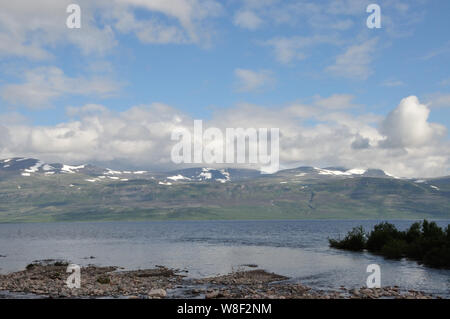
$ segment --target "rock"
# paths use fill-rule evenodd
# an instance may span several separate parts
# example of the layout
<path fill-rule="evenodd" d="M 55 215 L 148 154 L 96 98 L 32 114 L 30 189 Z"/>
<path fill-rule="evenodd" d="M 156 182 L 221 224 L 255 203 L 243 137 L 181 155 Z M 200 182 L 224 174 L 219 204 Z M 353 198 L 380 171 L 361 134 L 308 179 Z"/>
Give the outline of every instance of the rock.
<path fill-rule="evenodd" d="M 154 298 L 156 297 L 163 298 L 167 296 L 167 294 L 166 290 L 162 289 L 151 289 L 148 294 L 148 296 Z"/>
<path fill-rule="evenodd" d="M 206 294 L 205 297 L 207 299 L 212 299 L 217 298 L 220 294 L 220 292 L 218 291 L 213 291 L 211 292 Z"/>
<path fill-rule="evenodd" d="M 354 289 L 350 292 L 355 296 L 360 296 L 360 292 L 356 289 Z"/>

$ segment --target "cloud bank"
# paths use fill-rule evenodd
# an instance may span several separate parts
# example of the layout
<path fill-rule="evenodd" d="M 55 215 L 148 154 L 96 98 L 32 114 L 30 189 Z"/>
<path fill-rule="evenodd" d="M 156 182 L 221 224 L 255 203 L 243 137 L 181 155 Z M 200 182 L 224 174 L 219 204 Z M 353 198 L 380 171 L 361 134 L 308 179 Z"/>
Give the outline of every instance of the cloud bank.
<path fill-rule="evenodd" d="M 405 98 L 385 117 L 371 114 L 353 115 L 345 112 L 344 105 L 348 105 L 352 99 L 345 94 L 324 98 L 316 97 L 310 106 L 296 103 L 277 108 L 270 108 L 249 104 L 240 104 L 233 108 L 219 110 L 208 120 L 204 122 L 204 128 L 216 127 L 224 130 L 228 127 L 280 128 L 280 162 L 286 167 L 305 165 L 318 166 L 340 165 L 350 168 L 381 168 L 394 175 L 405 177 L 426 177 L 447 175 L 450 170 L 450 145 L 445 136 L 445 127 L 428 121 L 430 109 L 414 96 Z M 170 139 L 171 133 L 175 128 L 182 127 L 192 131 L 194 119 L 180 111 L 165 104 L 155 103 L 150 105 L 135 106 L 123 112 L 113 112 L 100 105 L 88 105 L 67 110 L 71 120 L 54 126 L 31 126 L 21 122 L 8 122 L 6 117 L 0 116 L 0 158 L 19 156 L 36 157 L 50 162 L 61 161 L 76 164 L 88 162 L 103 163 L 114 163 L 148 169 L 165 169 L 174 168 L 170 158 L 170 151 L 175 142 Z"/>

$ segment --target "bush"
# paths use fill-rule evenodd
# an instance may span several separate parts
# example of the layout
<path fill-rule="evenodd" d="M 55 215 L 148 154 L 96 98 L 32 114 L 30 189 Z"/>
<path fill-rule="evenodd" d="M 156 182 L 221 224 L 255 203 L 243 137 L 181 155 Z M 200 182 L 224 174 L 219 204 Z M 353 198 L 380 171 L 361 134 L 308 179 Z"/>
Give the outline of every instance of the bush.
<path fill-rule="evenodd" d="M 420 239 L 421 237 L 421 223 L 419 222 L 414 222 L 406 232 L 406 234 L 405 238 L 408 243 L 411 243 Z"/>
<path fill-rule="evenodd" d="M 434 239 L 434 240 L 438 239 L 436 240 L 444 239 L 444 232 L 440 227 L 439 228 L 435 222 L 429 222 L 426 220 L 424 220 L 422 226 L 422 233 L 424 238 L 430 240 Z"/>
<path fill-rule="evenodd" d="M 383 246 L 381 250 L 381 255 L 389 259 L 401 259 L 401 258 L 405 257 L 408 245 L 406 241 L 404 240 L 398 239 L 394 239 Z"/>
<path fill-rule="evenodd" d="M 444 230 L 437 226 L 436 222 L 429 222 L 425 219 L 422 223 L 418 222 L 414 223 L 405 231 L 400 231 L 392 224 L 385 222 L 376 225 L 367 238 L 362 227 L 356 227 L 342 240 L 329 239 L 330 247 L 355 251 L 367 250 L 382 255 L 387 258 L 396 259 L 400 259 L 404 257 L 415 260 L 428 266 L 438 268 L 446 268 L 450 269 L 450 224 Z"/>
<path fill-rule="evenodd" d="M 339 240 L 329 239 L 330 247 L 354 251 L 361 251 L 365 249 L 366 243 L 366 234 L 362 226 L 356 227 L 350 232 L 349 232 L 343 240 Z"/>
<path fill-rule="evenodd" d="M 394 225 L 387 222 L 384 222 L 374 226 L 374 230 L 369 234 L 366 249 L 372 252 L 381 252 L 382 248 L 388 243 L 394 240 L 399 239 L 403 239 L 402 233 L 396 229 Z"/>
<path fill-rule="evenodd" d="M 436 247 L 432 249 L 426 253 L 423 259 L 423 264 L 424 264 L 431 267 L 440 268 L 450 268 L 450 246 L 442 246 L 440 247 Z"/>

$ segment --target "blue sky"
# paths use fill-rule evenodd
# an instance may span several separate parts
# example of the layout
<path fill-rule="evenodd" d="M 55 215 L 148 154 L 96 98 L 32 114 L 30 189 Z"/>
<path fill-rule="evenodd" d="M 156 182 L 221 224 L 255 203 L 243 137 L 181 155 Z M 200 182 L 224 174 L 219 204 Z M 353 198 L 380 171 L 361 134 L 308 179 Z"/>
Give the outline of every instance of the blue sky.
<path fill-rule="evenodd" d="M 243 105 L 253 105 L 256 112 L 276 112 L 297 105 L 328 109 L 330 113 L 339 111 L 342 116 L 357 118 L 380 117 L 369 124 L 389 138 L 380 128 L 385 117 L 399 105 L 401 100 L 414 95 L 430 112 L 426 122 L 443 126 L 438 135 L 448 137 L 446 128 L 450 127 L 450 18 L 450 1 L 401 1 L 328 0 L 324 1 L 241 0 L 215 1 L 192 0 L 154 1 L 118 0 L 106 5 L 104 1 L 42 1 L 30 4 L 24 1 L 6 5 L 0 16 L 0 38 L 4 39 L 0 51 L 0 124 L 12 131 L 8 125 L 24 125 L 31 131 L 42 127 L 49 129 L 79 121 L 81 114 L 67 111 L 89 105 L 100 105 L 117 116 L 133 107 L 161 103 L 188 117 L 216 122 L 218 115 L 238 109 Z M 82 29 L 68 29 L 64 23 L 69 14 L 64 11 L 69 3 L 78 3 L 81 8 Z M 381 6 L 381 29 L 368 29 L 366 8 L 372 2 Z M 44 151 L 28 145 L 21 148 L 4 147 L 2 154 L 31 153 L 32 148 L 40 156 L 62 156 L 56 151 Z M 323 117 L 314 116 L 298 119 L 310 128 L 336 121 Z M 446 173 L 447 154 L 432 154 L 433 158 L 440 156 L 439 164 L 442 169 L 432 168 L 429 174 Z M 332 164 L 333 160 L 318 158 L 319 164 Z M 313 158 L 306 160 L 290 158 L 292 162 L 313 162 Z M 382 163 L 368 163 L 362 159 L 361 165 L 387 165 Z M 376 147 L 377 137 L 367 135 Z M 251 114 L 247 124 L 253 124 Z M 403 168 L 389 167 L 400 172 Z M 350 131 L 357 135 L 353 126 Z"/>

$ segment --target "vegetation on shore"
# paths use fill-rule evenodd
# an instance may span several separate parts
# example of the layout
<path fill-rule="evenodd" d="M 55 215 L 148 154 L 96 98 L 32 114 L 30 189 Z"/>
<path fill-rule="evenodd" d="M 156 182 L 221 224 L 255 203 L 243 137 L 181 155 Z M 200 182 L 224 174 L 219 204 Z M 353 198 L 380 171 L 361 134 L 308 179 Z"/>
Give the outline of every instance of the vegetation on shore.
<path fill-rule="evenodd" d="M 450 269 L 450 224 L 444 230 L 435 223 L 425 220 L 422 222 L 417 222 L 411 225 L 407 230 L 403 231 L 398 230 L 392 223 L 384 222 L 377 224 L 371 232 L 366 233 L 362 227 L 356 227 L 351 231 L 341 240 L 333 239 L 329 239 L 329 243 L 330 247 L 340 249 L 355 251 L 361 251 L 366 250 L 372 253 L 378 254 L 390 259 L 396 259 L 407 258 L 413 260 L 430 267 L 439 268 L 446 268 Z"/>

